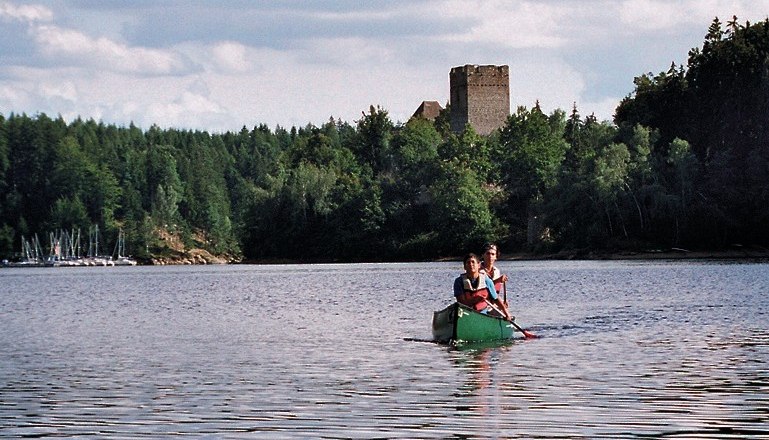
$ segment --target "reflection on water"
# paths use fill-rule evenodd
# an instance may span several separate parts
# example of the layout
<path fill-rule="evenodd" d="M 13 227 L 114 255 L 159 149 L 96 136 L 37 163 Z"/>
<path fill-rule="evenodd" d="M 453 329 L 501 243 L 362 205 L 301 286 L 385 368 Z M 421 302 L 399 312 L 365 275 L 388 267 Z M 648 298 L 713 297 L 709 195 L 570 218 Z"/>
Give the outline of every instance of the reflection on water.
<path fill-rule="evenodd" d="M 464 377 L 458 387 L 454 396 L 458 402 L 467 402 L 456 407 L 455 417 L 459 420 L 466 419 L 472 420 L 479 418 L 483 422 L 495 427 L 497 414 L 501 414 L 500 399 L 500 385 L 506 383 L 505 377 L 498 364 L 501 352 L 513 342 L 495 342 L 493 343 L 485 343 L 463 344 L 456 347 L 452 350 L 450 359 L 454 367 L 458 369 Z"/>
<path fill-rule="evenodd" d="M 460 263 L 132 268 L 2 269 L 0 301 L 0 437 L 150 438 L 176 436 L 229 438 L 769 438 L 769 267 L 765 264 L 731 264 L 684 262 L 501 262 L 511 278 L 507 294 L 520 324 L 541 338 L 450 347 L 429 342 L 431 314 L 451 302 L 451 282 L 462 269 Z"/>

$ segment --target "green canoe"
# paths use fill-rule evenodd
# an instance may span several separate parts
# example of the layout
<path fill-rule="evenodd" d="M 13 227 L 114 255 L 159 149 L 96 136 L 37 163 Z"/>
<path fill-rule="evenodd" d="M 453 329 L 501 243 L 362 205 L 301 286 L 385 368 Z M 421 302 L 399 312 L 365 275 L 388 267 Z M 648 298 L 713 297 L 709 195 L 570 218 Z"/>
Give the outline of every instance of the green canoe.
<path fill-rule="evenodd" d="M 482 314 L 462 304 L 455 303 L 442 310 L 433 313 L 432 330 L 434 340 L 441 342 L 455 342 L 462 341 L 473 342 L 512 339 L 515 335 L 515 328 L 510 322 L 498 317 Z"/>

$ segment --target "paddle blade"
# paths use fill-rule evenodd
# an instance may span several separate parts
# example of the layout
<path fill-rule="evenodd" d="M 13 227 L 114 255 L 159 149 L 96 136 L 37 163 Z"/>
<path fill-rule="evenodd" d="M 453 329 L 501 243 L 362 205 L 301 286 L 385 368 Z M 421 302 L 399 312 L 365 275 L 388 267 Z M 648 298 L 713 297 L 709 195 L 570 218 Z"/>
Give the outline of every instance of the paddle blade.
<path fill-rule="evenodd" d="M 526 339 L 533 339 L 538 337 L 534 334 L 524 329 L 517 324 L 513 321 L 511 321 L 511 322 L 515 328 L 523 334 Z"/>

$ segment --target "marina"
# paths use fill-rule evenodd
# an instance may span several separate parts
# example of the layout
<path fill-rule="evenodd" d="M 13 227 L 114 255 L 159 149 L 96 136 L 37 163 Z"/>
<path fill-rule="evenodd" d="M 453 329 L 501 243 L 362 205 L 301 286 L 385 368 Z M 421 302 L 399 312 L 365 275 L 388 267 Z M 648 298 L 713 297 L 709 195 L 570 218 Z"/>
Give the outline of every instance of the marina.
<path fill-rule="evenodd" d="M 113 254 L 109 255 L 102 254 L 100 248 L 100 234 L 98 225 L 89 228 L 87 248 L 81 238 L 80 228 L 69 231 L 61 229 L 48 234 L 48 246 L 44 247 L 36 233 L 29 240 L 21 235 L 21 249 L 19 261 L 2 260 L 2 267 L 67 267 L 90 266 L 137 266 L 137 260 L 125 255 L 125 235 L 122 229 L 119 230 Z M 44 253 L 43 248 L 49 250 Z"/>

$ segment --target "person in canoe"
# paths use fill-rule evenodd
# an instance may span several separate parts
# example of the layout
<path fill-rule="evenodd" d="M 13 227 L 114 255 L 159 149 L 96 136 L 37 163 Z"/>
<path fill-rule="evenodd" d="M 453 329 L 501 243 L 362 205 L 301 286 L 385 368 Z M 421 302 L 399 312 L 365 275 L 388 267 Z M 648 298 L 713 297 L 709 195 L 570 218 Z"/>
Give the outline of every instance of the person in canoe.
<path fill-rule="evenodd" d="M 456 278 L 454 285 L 454 296 L 458 302 L 473 308 L 477 311 L 483 313 L 488 314 L 495 308 L 502 312 L 503 317 L 508 320 L 512 319 L 505 303 L 499 297 L 492 281 L 490 277 L 480 271 L 480 259 L 473 253 L 469 253 L 464 257 L 463 261 L 465 273 Z M 492 307 L 489 303 L 493 304 L 497 307 Z"/>
<path fill-rule="evenodd" d="M 493 243 L 488 243 L 484 245 L 484 252 L 481 264 L 480 272 L 484 274 L 492 280 L 495 290 L 498 295 L 502 293 L 503 286 L 508 281 L 508 275 L 501 273 L 500 269 L 494 265 L 499 255 L 497 245 Z"/>

